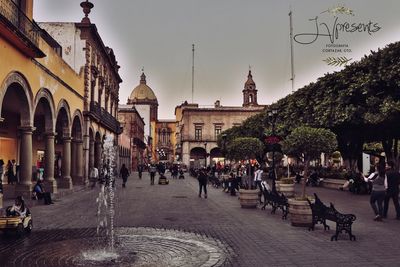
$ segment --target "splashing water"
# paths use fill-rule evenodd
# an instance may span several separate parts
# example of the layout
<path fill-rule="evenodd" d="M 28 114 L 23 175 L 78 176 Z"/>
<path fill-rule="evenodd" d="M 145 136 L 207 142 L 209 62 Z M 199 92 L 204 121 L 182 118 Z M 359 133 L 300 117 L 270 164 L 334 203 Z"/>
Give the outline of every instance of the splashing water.
<path fill-rule="evenodd" d="M 98 240 L 100 244 L 100 233 L 101 229 L 105 230 L 106 237 L 108 238 L 108 247 L 104 250 L 96 250 L 84 253 L 83 256 L 89 260 L 104 258 L 113 258 L 117 254 L 114 253 L 115 243 L 114 223 L 115 207 L 115 185 L 116 163 L 116 147 L 114 144 L 114 139 L 112 135 L 107 135 L 104 142 L 102 159 L 103 162 L 102 171 L 105 183 L 101 185 L 98 196 L 96 200 L 97 204 L 97 230 Z"/>

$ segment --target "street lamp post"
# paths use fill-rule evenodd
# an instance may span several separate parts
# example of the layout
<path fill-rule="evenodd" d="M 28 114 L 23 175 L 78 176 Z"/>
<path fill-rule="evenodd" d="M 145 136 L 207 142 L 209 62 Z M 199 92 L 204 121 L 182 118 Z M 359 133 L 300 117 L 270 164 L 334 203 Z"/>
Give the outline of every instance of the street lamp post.
<path fill-rule="evenodd" d="M 205 168 L 207 168 L 207 142 L 204 143 L 205 153 Z"/>
<path fill-rule="evenodd" d="M 276 189 L 276 179 L 275 160 L 275 147 L 273 143 L 272 148 L 272 190 L 275 191 Z M 272 136 L 274 136 L 276 135 L 275 131 L 275 127 L 276 119 L 278 114 L 278 110 L 274 108 L 272 110 L 268 111 L 268 116 L 270 121 L 272 125 Z"/>

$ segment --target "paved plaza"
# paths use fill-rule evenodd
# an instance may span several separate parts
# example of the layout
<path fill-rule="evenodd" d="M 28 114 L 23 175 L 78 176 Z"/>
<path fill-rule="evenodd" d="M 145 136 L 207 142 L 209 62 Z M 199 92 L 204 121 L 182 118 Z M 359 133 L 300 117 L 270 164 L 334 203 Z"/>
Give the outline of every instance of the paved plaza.
<path fill-rule="evenodd" d="M 168 263 L 155 264 L 154 260 L 165 250 L 174 251 L 178 255 L 185 253 L 194 258 L 204 258 L 207 251 L 210 253 L 203 266 L 211 266 L 218 261 L 218 255 L 225 257 L 215 265 L 230 266 L 394 266 L 400 266 L 399 241 L 400 221 L 396 221 L 392 203 L 389 209 L 389 218 L 381 222 L 373 222 L 373 214 L 369 204 L 369 196 L 322 188 L 307 188 L 308 195 L 316 192 L 325 203 L 333 202 L 338 210 L 344 213 L 354 213 L 357 217 L 352 229 L 358 240 L 349 242 L 347 235 L 340 235 L 338 241 L 329 241 L 334 231 L 334 224 L 330 222 L 331 230 L 324 231 L 320 224 L 314 232 L 303 228 L 292 227 L 289 220 L 282 220 L 279 211 L 274 215 L 270 214 L 270 209 L 241 209 L 236 197 L 209 186 L 208 200 L 197 196 L 197 180 L 187 175 L 185 180 L 170 180 L 170 185 L 150 185 L 149 177 L 146 172 L 140 181 L 135 173 L 128 179 L 127 188 L 121 188 L 121 180 L 117 181 L 115 222 L 117 235 L 126 236 L 133 234 L 147 236 L 145 233 L 156 235 L 158 239 L 146 247 L 147 252 L 141 251 L 149 263 L 140 266 L 168 266 Z M 0 235 L 0 266 L 71 266 L 69 259 L 72 254 L 81 253 L 79 246 L 95 238 L 97 223 L 96 213 L 97 209 L 96 198 L 100 188 L 79 191 L 57 200 L 54 206 L 37 205 L 31 208 L 34 222 L 34 230 L 31 235 L 19 239 L 13 236 Z M 193 244 L 203 246 L 205 253 L 197 251 L 198 257 L 190 251 L 191 245 L 184 240 L 196 240 Z M 176 266 L 196 266 L 196 259 L 191 265 L 181 259 L 183 263 Z M 142 244 L 142 240 L 133 244 L 138 247 Z M 201 245 L 203 241 L 211 246 Z"/>

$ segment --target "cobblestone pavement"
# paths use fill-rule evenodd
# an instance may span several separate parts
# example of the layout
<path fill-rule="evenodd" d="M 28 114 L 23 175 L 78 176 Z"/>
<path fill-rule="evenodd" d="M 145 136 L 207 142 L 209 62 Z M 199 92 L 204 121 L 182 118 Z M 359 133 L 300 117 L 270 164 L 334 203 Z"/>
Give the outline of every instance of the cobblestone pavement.
<path fill-rule="evenodd" d="M 231 252 L 229 259 L 225 262 L 226 266 L 364 266 L 400 266 L 399 240 L 400 222 L 395 218 L 392 202 L 389 211 L 389 218 L 381 222 L 373 222 L 373 214 L 368 202 L 369 196 L 357 195 L 336 190 L 320 188 L 307 188 L 308 195 L 316 192 L 325 203 L 333 202 L 338 210 L 344 213 L 353 213 L 358 217 L 353 226 L 353 231 L 358 241 L 349 241 L 347 235 L 340 235 L 338 241 L 331 242 L 330 238 L 334 231 L 334 224 L 330 222 L 331 230 L 324 231 L 319 224 L 314 232 L 303 228 L 292 227 L 289 220 L 282 220 L 279 211 L 274 215 L 270 214 L 270 209 L 241 209 L 237 198 L 212 187 L 208 187 L 208 200 L 197 196 L 197 181 L 186 174 L 186 180 L 170 180 L 170 185 L 157 185 L 151 186 L 149 176 L 145 173 L 140 181 L 135 173 L 128 179 L 127 188 L 121 188 L 121 181 L 118 179 L 116 205 L 115 224 L 119 229 L 144 227 L 186 232 L 220 242 Z M 65 197 L 50 206 L 36 206 L 32 208 L 34 223 L 34 231 L 30 236 L 19 239 L 9 236 L 0 235 L 0 266 L 28 266 L 32 260 L 29 254 L 22 261 L 14 261 L 19 251 L 25 251 L 37 246 L 52 252 L 52 246 L 62 246 L 65 241 L 95 237 L 97 224 L 96 213 L 97 207 L 96 202 L 98 188 L 93 190 L 88 189 Z M 36 266 L 57 266 L 45 261 L 38 262 Z"/>

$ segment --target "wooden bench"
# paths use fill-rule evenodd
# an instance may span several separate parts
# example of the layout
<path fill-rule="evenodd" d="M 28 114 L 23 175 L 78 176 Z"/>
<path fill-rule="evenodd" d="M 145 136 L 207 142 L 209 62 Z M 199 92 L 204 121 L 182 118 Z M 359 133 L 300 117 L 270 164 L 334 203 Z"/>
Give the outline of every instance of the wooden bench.
<path fill-rule="evenodd" d="M 275 213 L 278 208 L 282 210 L 282 219 L 287 219 L 288 210 L 288 206 L 289 207 L 287 198 L 282 194 L 275 191 L 273 191 L 263 190 L 264 202 L 264 206 L 260 209 L 265 210 L 266 205 L 271 205 L 272 209 L 271 214 L 275 214 Z"/>
<path fill-rule="evenodd" d="M 315 202 L 313 203 L 307 199 L 311 209 L 312 213 L 312 224 L 309 229 L 314 230 L 316 224 L 320 223 L 324 225 L 324 230 L 331 228 L 326 224 L 326 220 L 332 221 L 336 223 L 336 233 L 331 237 L 331 241 L 336 240 L 337 242 L 338 235 L 344 231 L 344 232 L 348 233 L 350 240 L 356 240 L 356 237 L 352 233 L 352 225 L 356 218 L 355 214 L 343 214 L 336 210 L 333 204 L 331 202 L 329 207 L 324 204 L 314 192 L 315 198 Z"/>

